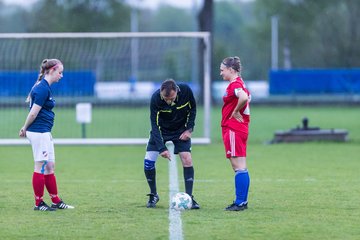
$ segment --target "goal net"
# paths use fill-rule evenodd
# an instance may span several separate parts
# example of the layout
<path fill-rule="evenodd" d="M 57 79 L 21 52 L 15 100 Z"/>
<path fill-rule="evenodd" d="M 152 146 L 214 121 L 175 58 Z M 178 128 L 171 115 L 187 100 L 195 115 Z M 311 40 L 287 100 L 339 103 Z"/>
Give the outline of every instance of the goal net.
<path fill-rule="evenodd" d="M 56 101 L 55 114 L 55 123 L 52 131 L 56 144 L 143 144 L 147 142 L 150 130 L 149 105 L 151 95 L 166 78 L 172 78 L 179 83 L 187 83 L 193 89 L 198 105 L 198 111 L 193 139 L 193 143 L 206 144 L 210 142 L 210 61 L 209 32 L 186 32 L 152 33 L 37 33 L 15 34 L 0 34 L 0 112 L 1 116 L 0 127 L 0 144 L 28 144 L 27 139 L 18 139 L 18 131 L 23 124 L 28 113 L 28 105 L 25 101 L 27 95 L 37 78 L 41 61 L 46 58 L 58 58 L 64 63 L 64 76 L 59 82 L 52 85 L 53 94 Z"/>

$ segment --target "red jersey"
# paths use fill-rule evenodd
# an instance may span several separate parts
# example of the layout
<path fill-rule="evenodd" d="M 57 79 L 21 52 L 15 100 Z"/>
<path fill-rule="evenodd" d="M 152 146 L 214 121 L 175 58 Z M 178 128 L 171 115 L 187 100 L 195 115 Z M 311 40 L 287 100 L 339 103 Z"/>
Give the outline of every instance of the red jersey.
<path fill-rule="evenodd" d="M 245 85 L 245 84 L 241 78 L 237 77 L 234 81 L 230 82 L 223 97 L 222 118 L 221 127 L 226 127 L 231 129 L 234 131 L 238 131 L 248 133 L 248 127 L 250 120 L 250 110 L 249 106 L 250 98 L 250 94 Z M 230 118 L 230 117 L 238 102 L 238 98 L 235 93 L 239 91 L 243 91 L 249 96 L 249 100 L 245 106 L 240 110 L 240 113 L 243 118 L 243 122 L 240 122 L 234 118 Z"/>

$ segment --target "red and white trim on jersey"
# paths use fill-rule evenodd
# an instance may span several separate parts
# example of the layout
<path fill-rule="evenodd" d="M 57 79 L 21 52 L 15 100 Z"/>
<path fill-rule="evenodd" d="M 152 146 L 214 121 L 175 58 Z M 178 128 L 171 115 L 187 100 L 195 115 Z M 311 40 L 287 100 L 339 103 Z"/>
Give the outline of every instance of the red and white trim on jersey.
<path fill-rule="evenodd" d="M 226 157 L 226 158 L 237 157 L 246 157 L 247 142 L 248 134 L 243 132 L 238 132 L 234 131 L 229 128 L 223 126 L 222 131 L 222 136 L 225 149 Z"/>
<path fill-rule="evenodd" d="M 236 143 L 235 132 L 231 130 L 229 130 L 230 144 L 230 148 L 231 156 L 236 156 Z"/>

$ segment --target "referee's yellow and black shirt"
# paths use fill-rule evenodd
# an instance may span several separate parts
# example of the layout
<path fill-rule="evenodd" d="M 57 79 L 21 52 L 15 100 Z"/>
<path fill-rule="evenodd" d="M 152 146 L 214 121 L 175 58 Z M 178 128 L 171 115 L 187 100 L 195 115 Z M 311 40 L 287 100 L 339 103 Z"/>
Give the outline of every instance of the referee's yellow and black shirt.
<path fill-rule="evenodd" d="M 195 99 L 193 93 L 191 89 L 188 85 L 184 84 L 178 84 L 178 89 L 177 96 L 174 102 L 169 106 L 162 98 L 160 93 L 160 89 L 154 92 L 151 98 L 150 107 L 151 135 L 154 139 L 156 143 L 159 147 L 163 144 L 163 136 L 179 135 L 186 130 L 193 131 L 195 123 L 196 113 L 196 104 Z"/>

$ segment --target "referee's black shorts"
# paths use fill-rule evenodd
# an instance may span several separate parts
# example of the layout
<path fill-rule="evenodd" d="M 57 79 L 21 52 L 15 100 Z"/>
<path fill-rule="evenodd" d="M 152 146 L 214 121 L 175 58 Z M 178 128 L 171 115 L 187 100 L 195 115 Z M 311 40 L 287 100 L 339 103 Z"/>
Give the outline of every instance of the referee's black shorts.
<path fill-rule="evenodd" d="M 174 146 L 174 154 L 178 154 L 180 152 L 191 152 L 191 139 L 184 141 L 179 139 L 179 138 L 181 134 L 178 133 L 171 135 L 163 135 L 164 144 L 165 143 L 169 141 L 173 142 Z M 153 137 L 151 133 L 150 136 L 147 146 L 146 151 L 158 151 L 158 148 L 157 148 Z"/>

